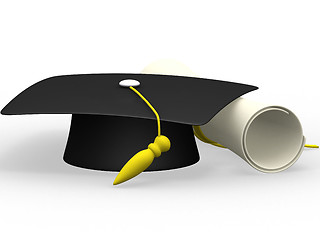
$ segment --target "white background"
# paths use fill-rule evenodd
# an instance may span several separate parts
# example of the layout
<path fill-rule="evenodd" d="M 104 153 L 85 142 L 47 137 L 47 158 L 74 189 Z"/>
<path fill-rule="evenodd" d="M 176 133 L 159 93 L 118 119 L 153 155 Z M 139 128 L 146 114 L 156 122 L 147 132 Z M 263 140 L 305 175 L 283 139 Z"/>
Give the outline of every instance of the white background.
<path fill-rule="evenodd" d="M 319 150 L 305 150 L 296 164 L 286 171 L 276 174 L 264 174 L 256 171 L 232 152 L 197 142 L 201 156 L 200 162 L 193 166 L 178 170 L 143 174 L 131 181 L 116 187 L 111 185 L 117 173 L 92 171 L 68 166 L 62 159 L 70 122 L 70 115 L 36 115 L 32 116 L 0 116 L 0 239 L 193 239 L 320 239 L 320 157 Z M 273 1 L 189 1 L 162 1 L 158 3 L 151 1 L 10 1 L 0 2 L 0 104 L 1 108 L 20 92 L 34 83 L 50 76 L 77 73 L 139 72 L 152 61 L 163 58 L 174 58 L 184 63 L 202 77 L 240 82 L 260 86 L 258 90 L 245 97 L 286 106 L 300 118 L 308 144 L 320 144 L 319 110 L 320 50 L 320 1 Z"/>

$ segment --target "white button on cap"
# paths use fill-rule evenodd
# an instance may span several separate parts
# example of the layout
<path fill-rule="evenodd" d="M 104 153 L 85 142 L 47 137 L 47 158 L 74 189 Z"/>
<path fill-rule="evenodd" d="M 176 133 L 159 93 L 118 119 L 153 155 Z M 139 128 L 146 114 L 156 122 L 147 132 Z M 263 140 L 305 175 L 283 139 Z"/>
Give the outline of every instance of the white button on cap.
<path fill-rule="evenodd" d="M 131 86 L 136 87 L 140 85 L 140 82 L 136 80 L 132 79 L 126 79 L 121 81 L 120 80 L 119 85 L 122 87 L 129 87 Z"/>

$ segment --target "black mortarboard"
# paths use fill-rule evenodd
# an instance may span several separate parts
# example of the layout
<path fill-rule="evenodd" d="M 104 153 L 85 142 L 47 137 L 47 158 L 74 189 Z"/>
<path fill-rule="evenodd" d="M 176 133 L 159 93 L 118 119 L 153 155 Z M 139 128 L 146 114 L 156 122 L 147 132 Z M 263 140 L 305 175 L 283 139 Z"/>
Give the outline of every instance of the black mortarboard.
<path fill-rule="evenodd" d="M 187 166 L 195 163 L 199 160 L 199 156 L 193 133 L 192 125 L 202 125 L 206 123 L 225 106 L 240 96 L 258 88 L 248 85 L 230 82 L 190 77 L 149 74 L 82 74 L 51 77 L 35 84 L 24 91 L 11 101 L 0 113 L 7 115 L 36 114 L 72 114 L 72 118 L 68 141 L 65 150 L 64 159 L 67 163 L 80 167 L 99 170 L 119 171 L 136 152 L 146 148 L 156 135 L 157 131 L 156 119 L 155 115 L 139 96 L 128 88 L 122 87 L 118 84 L 123 80 L 130 79 L 137 80 L 140 84 L 136 88 L 152 105 L 160 115 L 161 125 L 161 132 L 171 140 L 171 149 L 153 162 L 146 170 L 150 171 L 172 169 Z"/>

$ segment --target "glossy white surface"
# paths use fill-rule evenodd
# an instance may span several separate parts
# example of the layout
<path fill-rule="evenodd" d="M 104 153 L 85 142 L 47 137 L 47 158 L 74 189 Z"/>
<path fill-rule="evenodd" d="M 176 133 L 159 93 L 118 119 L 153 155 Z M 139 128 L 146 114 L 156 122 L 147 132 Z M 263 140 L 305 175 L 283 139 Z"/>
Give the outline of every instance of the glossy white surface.
<path fill-rule="evenodd" d="M 122 87 L 129 87 L 131 86 L 136 87 L 140 85 L 140 82 L 136 80 L 132 79 L 125 79 L 127 80 L 123 80 L 119 82 L 119 85 Z"/>

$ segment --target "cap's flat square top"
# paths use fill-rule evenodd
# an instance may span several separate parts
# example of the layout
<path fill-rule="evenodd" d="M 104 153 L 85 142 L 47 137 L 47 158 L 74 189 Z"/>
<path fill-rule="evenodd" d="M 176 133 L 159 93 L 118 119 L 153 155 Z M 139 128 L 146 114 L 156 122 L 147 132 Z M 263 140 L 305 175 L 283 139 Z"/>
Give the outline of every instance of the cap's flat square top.
<path fill-rule="evenodd" d="M 223 108 L 232 101 L 244 94 L 257 89 L 257 87 L 249 85 L 231 82 L 191 77 L 151 74 L 83 74 L 79 75 L 68 75 L 52 77 L 39 82 L 28 88 L 11 101 L 0 113 L 7 115 L 32 114 L 84 114 L 105 115 L 122 116 L 151 119 L 155 119 L 154 114 L 138 95 L 128 88 L 119 86 L 119 82 L 126 79 L 134 79 L 140 82 L 140 86 L 136 88 L 153 106 L 159 114 L 160 120 L 192 125 L 202 125 L 206 123 Z"/>

